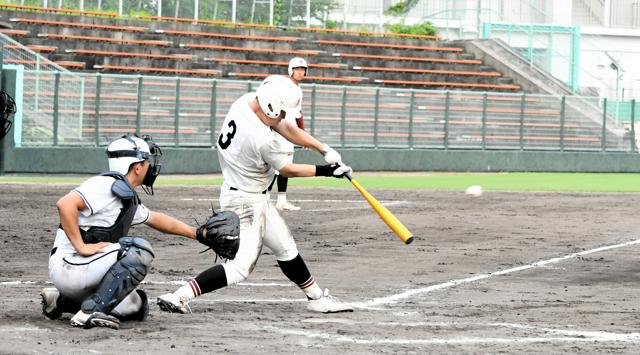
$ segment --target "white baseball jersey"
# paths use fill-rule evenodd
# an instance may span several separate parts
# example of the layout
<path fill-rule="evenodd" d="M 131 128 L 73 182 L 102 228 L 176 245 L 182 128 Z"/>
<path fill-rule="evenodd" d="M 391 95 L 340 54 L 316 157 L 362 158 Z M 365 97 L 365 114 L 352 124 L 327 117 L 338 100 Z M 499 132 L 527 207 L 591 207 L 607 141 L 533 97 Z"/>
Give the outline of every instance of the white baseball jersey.
<path fill-rule="evenodd" d="M 98 285 L 106 273 L 117 260 L 117 255 L 120 248 L 119 244 L 115 243 L 104 249 L 105 252 L 86 257 L 77 253 L 63 229 L 58 228 L 49 261 L 49 276 L 56 287 L 62 294 L 73 299 L 80 300 L 88 296 L 91 291 Z M 96 176 L 87 180 L 73 191 L 83 199 L 88 208 L 79 211 L 78 222 L 81 229 L 86 230 L 93 226 L 108 227 L 114 224 L 123 206 L 121 200 L 110 191 L 115 178 L 107 176 Z M 149 219 L 150 211 L 141 203 L 137 208 L 132 225 L 144 223 Z"/>
<path fill-rule="evenodd" d="M 264 193 L 273 179 L 275 171 L 280 169 L 290 162 L 291 155 L 284 150 L 276 136 L 277 134 L 262 122 L 249 106 L 249 102 L 256 97 L 254 92 L 239 98 L 231 107 L 225 119 L 217 142 L 218 154 L 224 179 L 220 194 L 220 206 L 222 210 L 232 210 L 240 216 L 240 245 L 236 258 L 223 264 L 228 285 L 234 284 L 245 279 L 253 270 L 264 245 L 271 249 L 276 260 L 289 261 L 298 255 L 297 247 L 289 229 L 277 210 L 270 201 L 268 193 Z"/>
<path fill-rule="evenodd" d="M 225 184 L 242 191 L 254 193 L 263 191 L 267 189 L 274 177 L 275 171 L 281 169 L 288 163 L 286 151 L 277 138 L 277 134 L 262 122 L 249 106 L 249 102 L 256 97 L 254 92 L 244 95 L 233 103 L 222 125 L 221 132 L 218 137 L 217 144 L 218 155 Z"/>

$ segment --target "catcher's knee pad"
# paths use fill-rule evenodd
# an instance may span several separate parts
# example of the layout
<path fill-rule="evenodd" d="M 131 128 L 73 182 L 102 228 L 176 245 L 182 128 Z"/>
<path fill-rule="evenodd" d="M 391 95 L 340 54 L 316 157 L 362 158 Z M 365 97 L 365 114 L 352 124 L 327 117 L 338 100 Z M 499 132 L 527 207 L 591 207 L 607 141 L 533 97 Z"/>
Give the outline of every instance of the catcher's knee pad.
<path fill-rule="evenodd" d="M 145 277 L 150 266 L 154 258 L 153 250 L 147 241 L 138 237 L 124 237 L 119 240 L 121 248 L 118 254 L 118 260 L 108 271 L 98 286 L 94 294 L 92 295 L 82 303 L 82 310 L 86 312 L 92 312 L 99 311 L 107 314 L 127 296 L 132 291 L 138 286 Z"/>

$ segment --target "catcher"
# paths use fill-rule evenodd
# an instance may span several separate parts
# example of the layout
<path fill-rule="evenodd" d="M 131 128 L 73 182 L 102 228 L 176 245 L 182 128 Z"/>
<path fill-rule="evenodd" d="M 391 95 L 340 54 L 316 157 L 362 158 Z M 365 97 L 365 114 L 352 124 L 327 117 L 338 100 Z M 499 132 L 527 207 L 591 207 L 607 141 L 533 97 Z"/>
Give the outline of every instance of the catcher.
<path fill-rule="evenodd" d="M 14 99 L 8 94 L 4 91 L 0 91 L 0 141 L 7 135 L 11 128 L 12 124 L 11 117 L 16 111 L 16 107 Z"/>
<path fill-rule="evenodd" d="M 57 319 L 64 313 L 74 313 L 71 319 L 71 326 L 87 328 L 100 327 L 118 329 L 122 320 L 144 320 L 148 313 L 148 297 L 144 291 L 136 288 L 145 277 L 154 258 L 154 252 L 149 242 L 143 238 L 129 236 L 130 227 L 143 223 L 161 232 L 204 241 L 215 250 L 220 249 L 224 257 L 233 258 L 239 242 L 237 230 L 221 228 L 217 218 L 196 229 L 163 213 L 151 211 L 142 204 L 135 188 L 140 186 L 149 194 L 153 195 L 153 185 L 161 169 L 160 160 L 161 150 L 149 136 L 139 137 L 132 135 L 126 135 L 108 144 L 107 150 L 109 171 L 91 178 L 58 200 L 57 205 L 60 221 L 49 260 L 49 276 L 55 287 L 44 288 L 41 293 L 43 314 L 48 318 Z M 209 231 L 226 231 L 232 236 L 209 235 Z M 225 217 L 230 214 L 223 211 Z"/>
<path fill-rule="evenodd" d="M 255 267 L 263 246 L 272 250 L 279 266 L 284 275 L 301 289 L 308 299 L 307 310 L 326 313 L 352 311 L 351 306 L 338 300 L 330 295 L 327 289 L 321 289 L 299 253 L 290 231 L 277 209 L 269 200 L 268 187 L 273 180 L 276 169 L 287 177 L 300 177 L 323 176 L 341 178 L 351 174 L 351 168 L 342 164 L 340 155 L 328 146 L 320 142 L 284 118 L 299 113 L 298 104 L 301 98 L 300 90 L 288 77 L 273 75 L 266 78 L 256 92 L 245 94 L 234 102 L 225 119 L 217 143 L 217 149 L 224 180 L 219 199 L 221 208 L 237 212 L 240 217 L 240 230 L 241 238 L 238 252 L 235 259 L 214 266 L 204 271 L 174 292 L 160 296 L 157 301 L 160 308 L 169 312 L 190 313 L 189 301 L 198 296 L 245 280 Z M 294 164 L 280 146 L 274 131 L 296 144 L 313 149 L 323 154 L 327 165 Z"/>

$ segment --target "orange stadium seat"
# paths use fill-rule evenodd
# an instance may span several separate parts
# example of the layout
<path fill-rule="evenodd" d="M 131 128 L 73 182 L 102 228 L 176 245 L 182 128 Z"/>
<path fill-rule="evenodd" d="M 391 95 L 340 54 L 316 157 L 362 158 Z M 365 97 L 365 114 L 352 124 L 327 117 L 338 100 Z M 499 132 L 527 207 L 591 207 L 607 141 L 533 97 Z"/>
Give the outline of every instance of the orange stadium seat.
<path fill-rule="evenodd" d="M 72 9 L 56 8 L 33 6 L 12 4 L 0 3 L 0 8 L 5 8 L 17 10 L 23 10 L 34 11 L 49 12 L 67 14 L 72 14 L 87 15 L 107 17 L 116 17 L 119 15 L 114 12 L 92 11 L 87 11 Z"/>
<path fill-rule="evenodd" d="M 108 42 L 126 44 L 150 45 L 165 46 L 169 46 L 173 43 L 169 41 L 147 40 L 138 40 L 122 39 L 105 37 L 91 36 L 70 35 L 62 34 L 40 33 L 38 37 L 50 38 L 65 39 L 71 39 L 93 41 Z"/>
<path fill-rule="evenodd" d="M 427 51 L 457 52 L 463 52 L 463 48 L 453 47 L 446 47 L 424 46 L 409 45 L 393 44 L 384 43 L 362 42 L 345 41 L 329 40 L 316 40 L 315 42 L 320 44 L 329 45 L 341 45 L 345 46 L 366 47 L 378 47 L 394 49 L 418 50 Z"/>
<path fill-rule="evenodd" d="M 188 31 L 176 30 L 162 29 L 154 31 L 157 33 L 161 33 L 173 35 L 195 36 L 198 37 L 214 37 L 218 38 L 239 39 L 247 40 L 270 41 L 295 42 L 301 39 L 295 37 L 273 36 L 245 35 L 235 34 L 231 34 L 208 32 Z"/>
<path fill-rule="evenodd" d="M 384 32 L 372 32 L 352 30 L 333 29 L 321 28 L 299 27 L 293 27 L 294 30 L 310 32 L 314 32 L 335 33 L 357 35 L 370 36 L 393 37 L 413 38 L 418 39 L 439 40 L 442 39 L 438 36 L 425 35 L 409 34 L 398 33 Z"/>
<path fill-rule="evenodd" d="M 366 59 L 394 60 L 401 61 L 429 62 L 445 63 L 454 64 L 460 64 L 479 65 L 483 62 L 479 60 L 461 59 L 431 58 L 429 57 L 411 57 L 401 56 L 379 55 L 364 54 L 350 53 L 334 53 L 332 56 L 349 58 Z"/>
<path fill-rule="evenodd" d="M 231 58 L 204 58 L 208 61 L 219 62 L 224 62 L 242 64 L 250 64 L 267 65 L 288 66 L 288 61 L 278 61 L 256 60 L 235 59 Z M 312 68 L 327 69 L 340 69 L 346 66 L 338 63 L 312 63 L 307 65 Z"/>
<path fill-rule="evenodd" d="M 161 54 L 143 53 L 125 52 L 103 51 L 98 50 L 78 49 L 68 49 L 64 51 L 67 53 L 83 54 L 96 55 L 108 56 L 139 57 L 158 59 L 188 60 L 192 60 L 194 56 L 186 54 Z"/>
<path fill-rule="evenodd" d="M 32 45 L 26 45 L 27 48 L 36 52 L 49 52 L 47 53 L 53 52 L 57 50 L 56 46 L 33 45 Z M 23 47 L 24 46 L 18 45 L 4 45 L 4 48 L 11 49 L 19 49 Z"/>
<path fill-rule="evenodd" d="M 13 22 L 18 22 L 30 24 L 47 25 L 55 25 L 67 27 L 75 27 L 88 28 L 110 30 L 119 31 L 140 32 L 144 32 L 146 29 L 142 27 L 132 26 L 125 26 L 105 25 L 89 23 L 62 21 L 45 20 L 29 18 L 11 18 L 10 21 Z"/>
<path fill-rule="evenodd" d="M 200 24 L 216 25 L 238 27 L 248 27 L 268 29 L 274 29 L 278 27 L 272 25 L 260 24 L 242 23 L 222 21 L 210 20 L 205 20 L 173 17 L 157 16 L 140 15 L 135 17 L 146 20 L 154 20 L 167 21 L 182 22 Z"/>
<path fill-rule="evenodd" d="M 5 28 L 1 29 L 0 28 L 0 33 L 11 36 L 25 36 L 29 34 L 31 32 L 27 30 L 3 29 Z"/>
<path fill-rule="evenodd" d="M 319 81 L 334 81 L 352 83 L 357 83 L 367 81 L 370 79 L 363 77 L 339 77 L 317 76 L 308 76 L 306 77 L 308 80 Z M 262 73 L 247 73 L 233 72 L 229 72 L 228 75 L 238 77 L 251 77 L 264 78 L 272 74 Z"/>
<path fill-rule="evenodd" d="M 420 69 L 406 68 L 399 68 L 377 67 L 366 67 L 354 66 L 353 70 L 372 71 L 394 72 L 409 73 L 434 74 L 445 75 L 451 75 L 474 76 L 483 76 L 498 77 L 503 76 L 498 72 L 481 72 L 465 71 L 443 70 Z"/>
<path fill-rule="evenodd" d="M 512 90 L 519 90 L 522 88 L 518 85 L 496 84 L 468 83 L 456 82 L 442 82 L 420 81 L 395 80 L 389 79 L 376 79 L 375 81 L 376 83 L 387 84 L 412 85 L 433 86 L 462 87 L 471 88 L 493 89 Z"/>
<path fill-rule="evenodd" d="M 179 46 L 184 48 L 201 49 L 223 50 L 236 51 L 252 52 L 261 53 L 270 53 L 292 55 L 306 56 L 311 55 L 318 55 L 325 52 L 321 51 L 309 50 L 285 50 L 281 49 L 261 48 L 241 47 L 204 44 L 186 43 Z"/>
<path fill-rule="evenodd" d="M 218 76 L 222 73 L 218 70 L 208 69 L 181 69 L 167 68 L 145 67 L 119 66 L 115 65 L 94 65 L 94 69 L 102 69 L 122 71 L 127 71 L 156 72 L 160 73 L 183 74 L 199 75 L 212 76 Z"/>

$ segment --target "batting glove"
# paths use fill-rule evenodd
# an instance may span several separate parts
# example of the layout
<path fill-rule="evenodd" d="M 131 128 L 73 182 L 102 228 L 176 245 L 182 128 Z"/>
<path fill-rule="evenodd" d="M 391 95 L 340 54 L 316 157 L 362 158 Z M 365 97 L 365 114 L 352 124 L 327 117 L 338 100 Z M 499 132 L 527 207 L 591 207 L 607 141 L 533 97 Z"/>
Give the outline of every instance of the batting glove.
<path fill-rule="evenodd" d="M 326 162 L 329 164 L 342 164 L 342 162 L 341 155 L 327 144 L 324 144 L 322 149 L 322 153 Z"/>
<path fill-rule="evenodd" d="M 352 172 L 353 172 L 352 168 L 346 165 L 335 164 L 331 165 L 316 165 L 316 171 L 315 176 L 322 176 L 340 178 L 347 177 L 350 179 L 352 176 Z"/>

